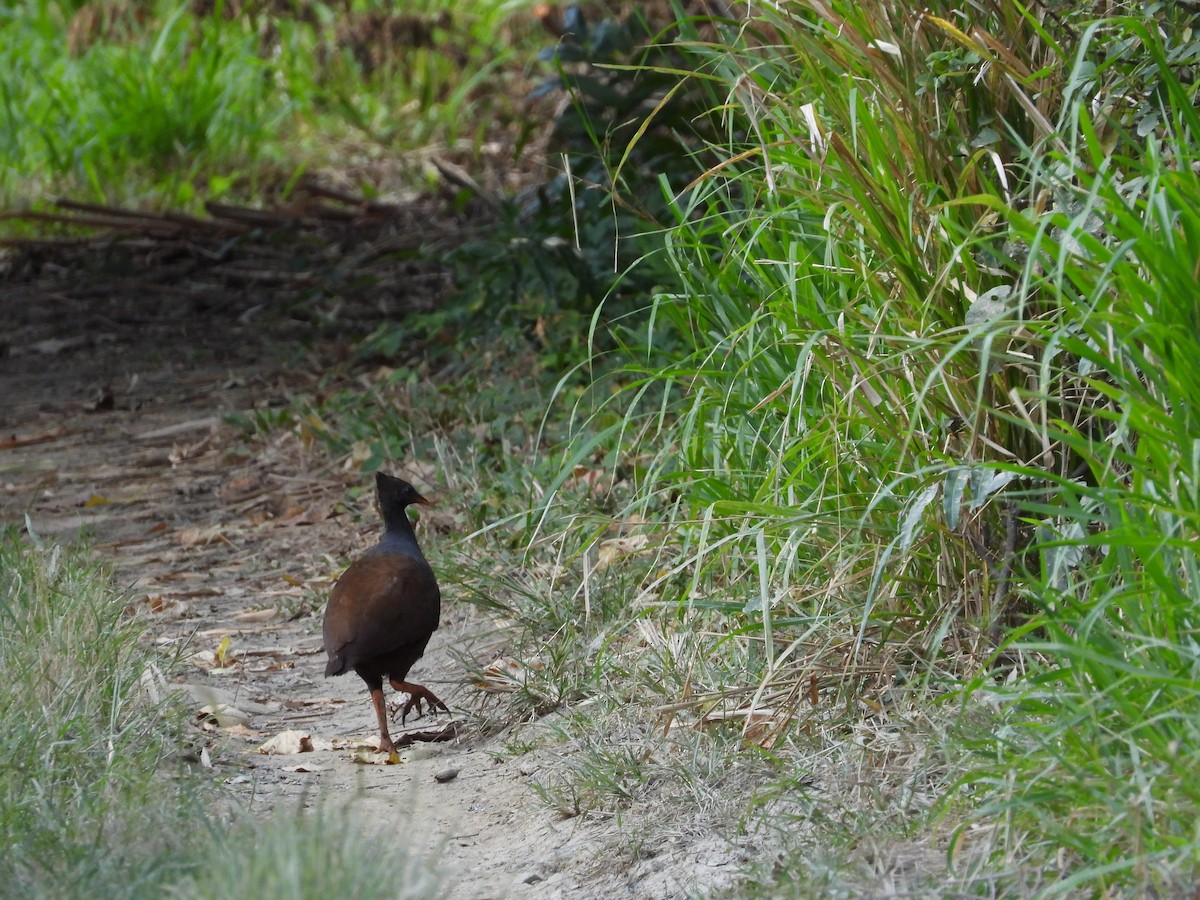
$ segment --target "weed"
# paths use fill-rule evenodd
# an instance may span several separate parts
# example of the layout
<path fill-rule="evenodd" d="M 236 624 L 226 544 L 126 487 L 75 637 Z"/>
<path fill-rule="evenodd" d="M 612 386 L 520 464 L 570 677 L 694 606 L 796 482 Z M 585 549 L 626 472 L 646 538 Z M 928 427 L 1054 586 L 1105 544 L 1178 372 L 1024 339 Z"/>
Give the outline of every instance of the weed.
<path fill-rule="evenodd" d="M 622 330 L 632 358 L 621 390 L 627 410 L 620 453 L 637 475 L 627 515 L 667 516 L 682 549 L 653 587 L 660 610 L 710 637 L 704 697 L 749 695 L 751 710 L 790 710 L 797 728 L 812 722 L 805 680 L 843 729 L 857 729 L 855 710 L 885 710 L 895 698 L 932 699 L 966 682 L 973 703 L 996 693 L 1009 700 L 980 750 L 994 760 L 969 777 L 987 799 L 979 815 L 1002 836 L 988 850 L 1000 867 L 1027 852 L 1023 866 L 1057 870 L 1045 846 L 1069 848 L 1068 884 L 1170 891 L 1195 871 L 1194 843 L 1188 753 L 1197 712 L 1194 654 L 1180 624 L 1195 605 L 1192 468 L 1195 330 L 1179 300 L 1193 294 L 1196 115 L 1178 53 L 1148 21 L 1040 20 L 1004 4 L 976 4 L 969 13 L 933 7 L 919 16 L 884 0 L 870 4 L 800 4 L 765 12 L 721 44 L 699 43 L 694 51 L 718 77 L 712 107 L 743 122 L 723 161 L 669 197 L 678 219 L 664 241 L 683 288 L 658 294 L 641 327 Z M 997 693 L 987 655 L 997 639 L 1016 660 L 1014 690 Z M 1129 110 L 1150 83 L 1162 100 L 1148 120 Z M 1094 110 L 1084 98 L 1101 86 L 1116 99 Z"/>
<path fill-rule="evenodd" d="M 273 15 L 260 4 L 217 4 L 214 12 L 175 3 L 84 5 L 73 22 L 64 18 L 62 5 L 43 1 L 23 5 L 0 18 L 0 137 L 8 164 L 0 173 L 0 197 L 7 206 L 36 204 L 53 195 L 84 193 L 95 201 L 191 207 L 225 196 L 257 198 L 261 191 L 294 181 L 295 173 L 342 162 L 346 154 L 371 157 L 434 146 L 458 148 L 479 159 L 484 141 L 472 122 L 491 121 L 500 131 L 513 114 L 513 93 L 483 91 L 480 86 L 499 77 L 520 80 L 519 66 L 508 62 L 510 54 L 521 54 L 522 35 L 509 25 L 510 3 L 473 4 L 468 10 L 439 2 L 409 7 L 403 15 L 380 6 L 339 10 L 320 2 L 295 4 L 290 15 Z M 378 190 L 368 178 L 364 190 Z"/>
<path fill-rule="evenodd" d="M 165 691 L 166 682 L 151 649 L 140 638 L 141 625 L 124 614 L 126 604 L 82 550 L 31 546 L 9 531 L 0 543 L 0 662 L 8 678 L 0 707 L 5 725 L 0 740 L 0 838 L 6 849 L 0 862 L 7 897 L 143 897 L 167 892 L 191 897 L 312 896 L 329 893 L 330 879 L 364 897 L 394 896 L 397 866 L 405 871 L 403 896 L 429 896 L 438 882 L 432 869 L 416 860 L 400 861 L 392 848 L 385 856 L 348 827 L 348 813 L 320 809 L 314 814 L 290 814 L 265 823 L 244 820 L 231 828 L 223 818 L 235 805 L 206 775 L 183 764 L 188 738 L 184 712 Z"/>
<path fill-rule="evenodd" d="M 124 601 L 111 592 L 102 574 L 78 550 L 30 548 L 9 532 L 0 544 L 0 664 L 6 673 L 6 690 L 0 697 L 0 715 L 4 720 L 0 772 L 0 834 L 7 849 L 0 864 L 7 889 L 20 896 L 81 896 L 94 891 L 110 896 L 139 896 L 170 877 L 176 868 L 172 834 L 189 828 L 191 811 L 204 795 L 201 782 L 181 772 L 169 779 L 158 775 L 159 769 L 176 770 L 170 759 L 184 741 L 181 717 L 151 691 L 155 661 L 138 641 L 138 627 L 123 617 Z"/>

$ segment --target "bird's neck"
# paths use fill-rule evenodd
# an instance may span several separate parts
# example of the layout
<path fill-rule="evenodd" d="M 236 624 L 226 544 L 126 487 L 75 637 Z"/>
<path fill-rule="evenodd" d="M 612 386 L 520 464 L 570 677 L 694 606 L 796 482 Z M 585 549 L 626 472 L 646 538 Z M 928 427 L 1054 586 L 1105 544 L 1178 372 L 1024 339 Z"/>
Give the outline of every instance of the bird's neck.
<path fill-rule="evenodd" d="M 422 555 L 411 523 L 406 513 L 402 511 L 396 516 L 385 520 L 385 532 L 373 551 L 385 553 L 401 553 L 420 556 Z"/>

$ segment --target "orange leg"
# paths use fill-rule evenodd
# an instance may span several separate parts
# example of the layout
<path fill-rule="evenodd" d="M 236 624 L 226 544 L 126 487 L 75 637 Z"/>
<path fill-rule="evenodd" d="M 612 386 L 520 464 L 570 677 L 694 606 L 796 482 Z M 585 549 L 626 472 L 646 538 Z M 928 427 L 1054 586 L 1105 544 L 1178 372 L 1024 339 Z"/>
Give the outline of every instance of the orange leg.
<path fill-rule="evenodd" d="M 395 754 L 395 747 L 390 737 L 387 722 L 387 711 L 382 687 L 371 690 L 371 699 L 378 721 L 380 729 L 380 751 L 391 754 Z"/>
<path fill-rule="evenodd" d="M 423 714 L 422 701 L 427 703 L 431 713 L 439 709 L 449 713 L 448 707 L 428 689 L 418 684 L 391 679 L 390 683 L 394 690 L 408 693 L 410 697 L 402 709 L 402 726 L 409 712 L 415 707 L 419 718 Z"/>

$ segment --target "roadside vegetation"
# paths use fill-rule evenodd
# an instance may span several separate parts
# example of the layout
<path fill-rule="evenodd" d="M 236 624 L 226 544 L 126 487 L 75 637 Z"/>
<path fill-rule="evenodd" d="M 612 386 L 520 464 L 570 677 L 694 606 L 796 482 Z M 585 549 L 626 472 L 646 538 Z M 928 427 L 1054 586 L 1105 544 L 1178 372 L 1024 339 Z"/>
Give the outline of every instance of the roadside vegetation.
<path fill-rule="evenodd" d="M 126 616 L 126 601 L 84 548 L 43 545 L 36 535 L 19 536 L 13 530 L 0 535 L 0 664 L 6 676 L 0 697 L 0 843 L 0 872 L 6 897 L 86 897 L 141 898 L 169 892 L 185 897 L 323 896 L 336 887 L 353 889 L 365 896 L 430 896 L 437 883 L 435 873 L 421 862 L 383 855 L 338 823 L 339 814 L 295 816 L 259 823 L 221 794 L 211 772 L 200 765 L 201 742 L 164 676 L 172 663 L 143 638 L 141 621 Z"/>
<path fill-rule="evenodd" d="M 1200 864 L 1196 533 L 1200 532 L 1200 322 L 1195 301 L 1200 241 L 1196 15 L 1187 4 L 1160 4 L 1109 19 L 1080 4 L 842 2 L 835 0 L 700 17 L 652 4 L 643 15 L 598 7 L 563 13 L 560 44 L 522 29 L 509 5 L 472 5 L 477 46 L 513 52 L 472 55 L 457 76 L 428 61 L 432 92 L 417 77 L 383 91 L 348 55 L 329 84 L 316 78 L 321 31 L 298 21 L 274 29 L 296 54 L 260 55 L 252 20 L 163 15 L 135 28 L 178 50 L 171 77 L 204 60 L 187 49 L 195 28 L 226 29 L 245 43 L 205 43 L 238 82 L 271 86 L 238 94 L 259 137 L 200 131 L 189 172 L 143 148 L 110 160 L 47 148 L 88 146 L 57 130 L 40 142 L 21 121 L 38 103 L 6 103 L 24 173 L 0 184 L 8 199 L 87 187 L 106 200 L 129 200 L 88 171 L 126 172 L 167 207 L 311 166 L 344 166 L 319 136 L 352 123 L 368 157 L 439 143 L 479 150 L 488 135 L 465 125 L 516 106 L 482 87 L 501 59 L 537 94 L 562 96 L 547 146 L 559 174 L 521 196 L 502 195 L 495 234 L 450 254 L 460 291 L 441 309 L 375 333 L 358 351 L 371 377 L 338 382 L 259 426 L 297 429 L 319 449 L 365 467 L 416 465 L 464 514 L 463 538 L 434 561 L 461 596 L 494 610 L 509 632 L 506 702 L 481 708 L 481 725 L 506 730 L 506 753 L 548 741 L 572 750 L 536 789 L 561 815 L 614 817 L 635 855 L 665 828 L 722 835 L 750 846 L 744 890 L 771 894 L 1179 895 L 1194 889 Z M 32 5 L 30 47 L 50 47 L 69 19 L 57 5 Z M 66 66 L 139 45 L 105 39 Z M 402 104 L 415 102 L 411 135 L 394 130 Z M 150 774 L 160 761 L 142 756 L 127 764 Z M 518 726 L 555 710 L 550 727 Z M 49 565 L 42 550 L 21 565 Z"/>
<path fill-rule="evenodd" d="M 509 15 L 514 4 L 498 1 L 462 5 L 430 0 L 408 3 L 397 13 L 390 4 L 329 4 L 307 0 L 231 0 L 143 3 L 126 0 L 35 0 L 0 10 L 0 149 L 7 162 L 0 174 L 0 201 L 7 210 L 59 196 L 99 203 L 131 203 L 152 209 L 187 209 L 208 201 L 284 196 L 305 172 L 318 167 L 340 170 L 361 190 L 421 187 L 431 155 L 476 162 L 496 149 L 482 147 L 485 140 L 498 141 L 506 148 L 529 138 L 517 132 L 514 98 L 522 93 L 523 66 L 514 56 L 538 23 Z M 504 82 L 514 82 L 514 91 L 496 90 Z"/>

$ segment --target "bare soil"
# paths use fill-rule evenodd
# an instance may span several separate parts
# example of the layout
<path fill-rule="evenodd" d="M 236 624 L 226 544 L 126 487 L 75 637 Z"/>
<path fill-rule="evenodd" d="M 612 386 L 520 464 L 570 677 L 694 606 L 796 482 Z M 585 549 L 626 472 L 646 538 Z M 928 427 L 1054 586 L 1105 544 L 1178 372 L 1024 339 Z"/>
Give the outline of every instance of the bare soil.
<path fill-rule="evenodd" d="M 69 541 L 82 532 L 109 567 L 131 613 L 144 618 L 175 686 L 186 690 L 196 712 L 195 764 L 214 766 L 255 814 L 349 803 L 366 836 L 434 861 L 445 874 L 446 898 L 676 896 L 731 886 L 738 870 L 734 850 L 718 839 L 652 840 L 636 860 L 625 846 L 618 821 L 565 818 L 539 801 L 531 786 L 555 758 L 553 749 L 510 754 L 510 734 L 482 734 L 474 713 L 487 698 L 466 677 L 469 660 L 484 664 L 497 653 L 496 633 L 483 612 L 447 592 L 440 629 L 410 677 L 429 686 L 451 706 L 452 714 L 395 724 L 394 737 L 416 732 L 453 733 L 452 741 L 416 741 L 393 767 L 368 748 L 376 733 L 367 691 L 356 677 L 325 679 L 320 617 L 329 587 L 347 562 L 379 533 L 367 475 L 306 445 L 298 429 L 256 432 L 231 424 L 231 414 L 263 413 L 320 388 L 322 376 L 336 370 L 349 384 L 356 372 L 347 350 L 378 324 L 435 301 L 441 273 L 405 269 L 370 248 L 398 240 L 397 218 L 375 218 L 366 231 L 349 229 L 334 242 L 304 230 L 247 237 L 230 253 L 220 233 L 181 230 L 25 248 L 0 259 L 0 342 L 0 525 L 29 526 L 40 538 Z M 436 569 L 438 544 L 454 537 L 454 497 L 447 497 L 417 527 Z M 261 745 L 290 730 L 303 733 L 304 753 L 260 753 Z M 372 288 L 355 293 L 344 287 L 347 266 L 376 265 Z M 420 222 L 438 211 L 415 210 L 407 221 Z M 430 475 L 414 460 L 409 476 Z"/>

